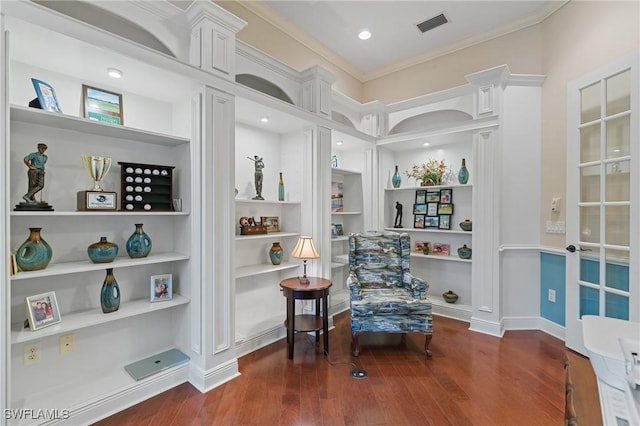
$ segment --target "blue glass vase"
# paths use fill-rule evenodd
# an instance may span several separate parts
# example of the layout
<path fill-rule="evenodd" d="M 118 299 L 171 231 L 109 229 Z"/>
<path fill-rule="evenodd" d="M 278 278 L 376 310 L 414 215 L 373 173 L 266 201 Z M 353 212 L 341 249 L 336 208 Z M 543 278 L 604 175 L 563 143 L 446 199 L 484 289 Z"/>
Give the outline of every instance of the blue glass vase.
<path fill-rule="evenodd" d="M 117 282 L 113 274 L 113 268 L 107 268 L 107 273 L 101 291 L 101 295 L 100 300 L 103 313 L 109 313 L 117 311 L 119 309 L 120 299 L 120 290 Z"/>
<path fill-rule="evenodd" d="M 393 188 L 399 188 L 401 184 L 401 177 L 399 173 L 398 167 L 396 164 L 394 174 L 392 178 L 392 184 Z"/>
<path fill-rule="evenodd" d="M 279 173 L 278 192 L 278 200 L 280 201 L 284 201 L 285 199 L 284 183 L 283 181 L 282 172 Z"/>
<path fill-rule="evenodd" d="M 143 224 L 135 224 L 136 228 L 134 232 L 129 238 L 126 243 L 126 248 L 128 255 L 132 258 L 142 258 L 148 256 L 151 250 L 152 246 L 152 242 L 148 235 L 144 232 L 142 228 Z"/>
<path fill-rule="evenodd" d="M 30 234 L 26 241 L 19 247 L 16 253 L 16 262 L 21 271 L 32 271 L 44 269 L 49 263 L 52 257 L 52 248 L 41 236 L 40 232 L 42 228 L 29 228 Z"/>
<path fill-rule="evenodd" d="M 461 167 L 458 173 L 458 180 L 460 184 L 466 184 L 468 181 L 469 177 L 469 173 L 467 168 L 466 167 L 466 163 L 464 158 L 463 157 Z"/>

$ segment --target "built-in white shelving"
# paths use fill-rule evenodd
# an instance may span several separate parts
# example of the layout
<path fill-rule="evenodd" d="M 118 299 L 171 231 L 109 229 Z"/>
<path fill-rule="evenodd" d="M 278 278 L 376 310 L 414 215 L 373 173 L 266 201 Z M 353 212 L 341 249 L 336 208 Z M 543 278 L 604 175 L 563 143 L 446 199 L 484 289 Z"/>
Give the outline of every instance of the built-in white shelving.
<path fill-rule="evenodd" d="M 236 270 L 236 278 L 244 278 L 257 276 L 269 273 L 277 272 L 296 269 L 300 267 L 300 265 L 296 263 L 287 262 L 283 262 L 279 265 L 265 264 L 250 265 L 248 266 L 238 267 Z"/>

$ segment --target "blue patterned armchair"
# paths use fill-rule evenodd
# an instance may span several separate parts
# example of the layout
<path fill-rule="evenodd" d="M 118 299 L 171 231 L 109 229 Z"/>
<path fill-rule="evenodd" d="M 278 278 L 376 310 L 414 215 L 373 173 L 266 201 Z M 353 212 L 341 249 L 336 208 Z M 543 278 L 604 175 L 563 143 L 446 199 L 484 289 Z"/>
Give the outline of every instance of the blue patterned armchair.
<path fill-rule="evenodd" d="M 359 335 L 363 332 L 403 333 L 403 339 L 407 332 L 420 332 L 425 334 L 425 352 L 427 356 L 432 355 L 428 348 L 432 335 L 432 306 L 426 295 L 428 285 L 423 279 L 413 276 L 410 272 L 410 236 L 406 233 L 371 231 L 349 235 L 349 275 L 347 282 L 350 294 L 352 342 L 353 355 L 358 357 L 360 350 Z"/>

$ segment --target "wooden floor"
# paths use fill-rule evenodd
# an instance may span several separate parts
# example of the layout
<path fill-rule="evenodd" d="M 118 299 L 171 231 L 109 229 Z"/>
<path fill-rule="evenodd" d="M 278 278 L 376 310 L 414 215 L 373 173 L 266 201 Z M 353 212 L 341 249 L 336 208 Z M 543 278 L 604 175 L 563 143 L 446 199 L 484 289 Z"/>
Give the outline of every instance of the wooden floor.
<path fill-rule="evenodd" d="M 363 346 L 359 358 L 350 357 L 349 311 L 334 317 L 335 328 L 330 331 L 330 357 L 323 356 L 321 347 L 305 334 L 297 334 L 294 359 L 287 360 L 286 345 L 282 340 L 238 359 L 241 376 L 204 394 L 186 383 L 101 421 L 97 425 L 354 425 L 542 425 L 562 425 L 564 421 L 564 377 L 563 366 L 564 342 L 539 331 L 510 331 L 501 339 L 468 330 L 468 323 L 435 316 L 432 346 L 433 357 L 426 360 L 422 351 L 425 338 L 420 335 L 408 335 L 405 344 Z M 367 371 L 368 377 L 359 380 L 351 377 L 352 363 Z M 588 359 L 572 354 L 571 363 L 576 370 L 589 363 Z M 595 424 L 583 421 L 579 425 Z"/>

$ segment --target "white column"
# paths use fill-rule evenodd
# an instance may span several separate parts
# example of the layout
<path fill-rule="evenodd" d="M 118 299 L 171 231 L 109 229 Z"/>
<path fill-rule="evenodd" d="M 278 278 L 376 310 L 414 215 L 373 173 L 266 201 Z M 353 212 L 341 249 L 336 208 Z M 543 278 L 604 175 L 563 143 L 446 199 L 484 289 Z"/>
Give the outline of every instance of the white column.
<path fill-rule="evenodd" d="M 320 116 L 330 118 L 332 110 L 332 85 L 336 79 L 330 72 L 319 66 L 315 66 L 306 70 L 301 73 L 301 94 L 302 98 L 300 104 L 303 108 Z"/>
<path fill-rule="evenodd" d="M 330 165 L 331 153 L 331 129 L 319 126 L 314 128 L 314 134 L 312 146 L 312 163 L 310 168 L 312 189 L 310 208 L 306 213 L 310 215 L 312 220 L 312 235 L 321 257 L 318 261 L 314 261 L 314 268 L 315 276 L 331 279 L 331 236 L 330 232 L 331 222 L 331 211 L 330 207 L 331 193 L 331 169 Z"/>
<path fill-rule="evenodd" d="M 373 101 L 362 106 L 362 113 L 361 117 L 360 130 L 365 133 L 375 137 L 378 137 L 386 135 L 388 131 L 388 118 L 387 107 L 381 102 L 377 101 Z"/>

